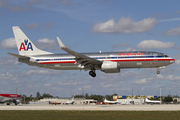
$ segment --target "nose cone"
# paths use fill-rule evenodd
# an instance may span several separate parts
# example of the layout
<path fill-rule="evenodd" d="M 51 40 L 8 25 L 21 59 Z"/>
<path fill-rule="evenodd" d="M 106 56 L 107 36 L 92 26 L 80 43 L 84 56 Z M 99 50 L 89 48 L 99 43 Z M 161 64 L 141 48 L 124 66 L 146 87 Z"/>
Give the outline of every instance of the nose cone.
<path fill-rule="evenodd" d="M 171 64 L 175 62 L 175 59 L 172 58 L 170 61 Z"/>

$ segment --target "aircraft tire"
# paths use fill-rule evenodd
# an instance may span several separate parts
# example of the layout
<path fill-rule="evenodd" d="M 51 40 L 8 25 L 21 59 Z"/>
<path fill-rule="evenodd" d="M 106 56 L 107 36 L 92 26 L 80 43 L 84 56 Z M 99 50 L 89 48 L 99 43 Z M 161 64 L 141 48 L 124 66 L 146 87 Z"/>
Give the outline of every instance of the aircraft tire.
<path fill-rule="evenodd" d="M 90 76 L 95 77 L 96 77 L 96 73 L 92 71 L 90 71 L 89 74 Z"/>
<path fill-rule="evenodd" d="M 92 76 L 93 72 L 92 70 L 91 72 L 90 70 L 89 75 Z"/>
<path fill-rule="evenodd" d="M 157 74 L 160 74 L 160 71 L 157 71 Z"/>
<path fill-rule="evenodd" d="M 94 71 L 92 77 L 96 77 L 96 73 Z"/>

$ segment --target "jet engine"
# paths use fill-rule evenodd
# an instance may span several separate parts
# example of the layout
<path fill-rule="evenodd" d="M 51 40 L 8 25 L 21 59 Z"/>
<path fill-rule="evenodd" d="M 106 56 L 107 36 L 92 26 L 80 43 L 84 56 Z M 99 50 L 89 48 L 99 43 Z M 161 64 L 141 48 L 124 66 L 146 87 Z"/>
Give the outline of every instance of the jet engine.
<path fill-rule="evenodd" d="M 120 73 L 120 69 L 117 62 L 106 61 L 105 60 L 101 66 L 101 71 L 105 72 L 106 73 Z"/>
<path fill-rule="evenodd" d="M 20 103 L 20 100 L 13 99 L 13 103 L 16 105 Z"/>

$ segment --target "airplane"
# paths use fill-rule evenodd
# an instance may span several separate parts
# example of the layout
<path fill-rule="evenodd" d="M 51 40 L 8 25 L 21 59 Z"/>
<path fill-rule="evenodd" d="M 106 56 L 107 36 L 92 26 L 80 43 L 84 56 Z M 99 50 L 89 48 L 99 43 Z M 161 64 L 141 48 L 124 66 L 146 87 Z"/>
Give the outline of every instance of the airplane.
<path fill-rule="evenodd" d="M 0 102 L 1 104 L 6 103 L 8 104 L 6 105 L 11 105 L 9 104 L 14 103 L 16 105 L 20 103 L 20 99 L 21 100 L 23 99 L 19 96 L 21 95 L 15 94 L 0 94 Z"/>
<path fill-rule="evenodd" d="M 74 95 L 72 99 L 73 100 L 65 101 L 67 102 L 62 102 L 61 105 L 64 104 L 74 104 Z"/>
<path fill-rule="evenodd" d="M 147 97 L 145 100 L 146 103 L 155 104 L 161 104 L 161 101 L 153 100 L 149 100 Z"/>
<path fill-rule="evenodd" d="M 175 59 L 172 58 L 165 54 L 157 52 L 141 51 L 135 51 L 113 52 L 107 52 L 85 53 L 78 53 L 66 47 L 60 39 L 58 36 L 57 39 L 62 50 L 66 51 L 69 54 L 56 54 L 38 49 L 32 42 L 24 33 L 18 26 L 13 26 L 15 27 L 12 27 L 16 41 L 17 46 L 19 54 L 10 53 L 6 53 L 13 56 L 17 58 L 19 62 L 21 62 L 27 64 L 31 66 L 35 66 L 44 68 L 60 70 L 85 70 L 85 71 L 89 70 L 89 75 L 93 77 L 96 77 L 96 70 L 100 70 L 105 73 L 120 73 L 120 69 L 131 68 L 157 68 L 157 74 L 161 73 L 160 72 L 160 69 L 165 68 L 165 66 L 169 65 L 175 62 Z"/>
<path fill-rule="evenodd" d="M 106 104 L 116 104 L 120 103 L 120 102 L 116 100 L 117 101 L 108 101 L 105 97 L 104 102 Z"/>

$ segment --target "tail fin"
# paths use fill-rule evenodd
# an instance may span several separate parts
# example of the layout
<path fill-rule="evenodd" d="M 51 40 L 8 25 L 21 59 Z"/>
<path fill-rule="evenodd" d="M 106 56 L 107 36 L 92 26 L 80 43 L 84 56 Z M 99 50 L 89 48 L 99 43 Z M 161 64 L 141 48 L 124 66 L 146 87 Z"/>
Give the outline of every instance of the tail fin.
<path fill-rule="evenodd" d="M 74 97 L 73 95 L 72 101 L 74 101 Z"/>
<path fill-rule="evenodd" d="M 44 51 L 41 50 L 36 47 L 31 41 L 23 32 L 18 26 L 13 26 L 15 27 L 12 27 L 16 41 L 17 46 L 19 53 L 19 55 L 27 56 L 36 55 L 51 54 L 52 54 L 52 53 Z"/>

